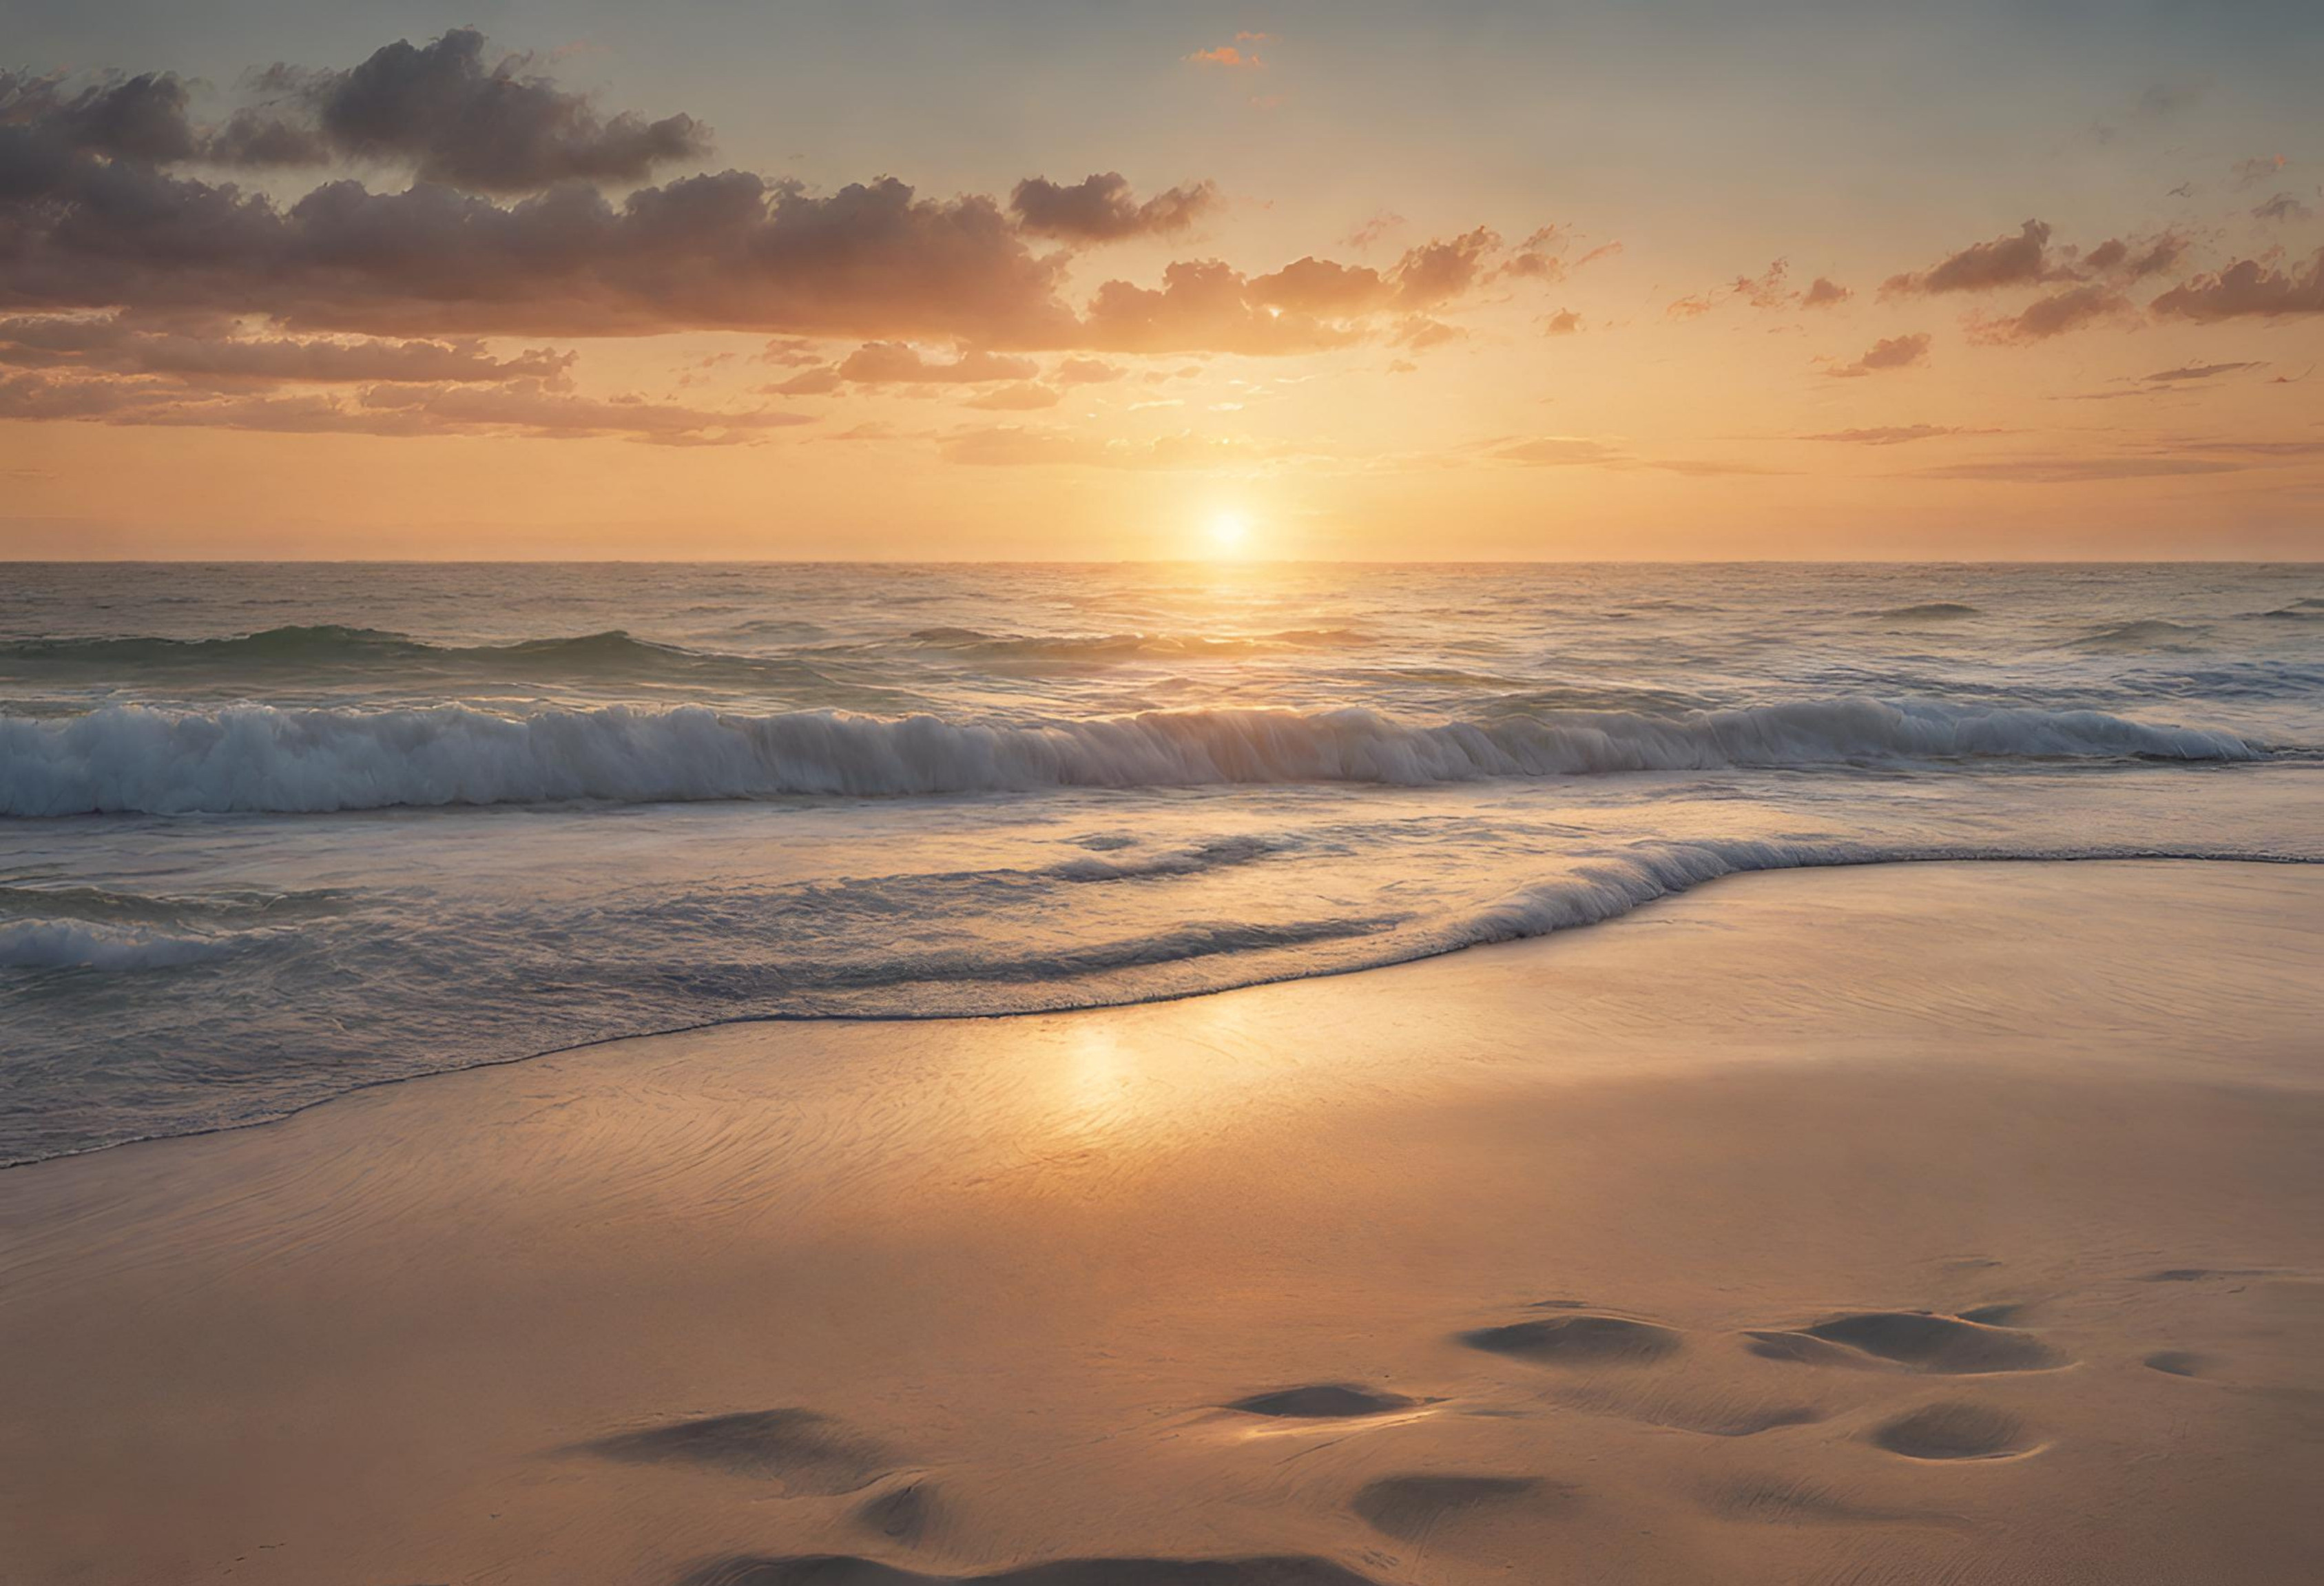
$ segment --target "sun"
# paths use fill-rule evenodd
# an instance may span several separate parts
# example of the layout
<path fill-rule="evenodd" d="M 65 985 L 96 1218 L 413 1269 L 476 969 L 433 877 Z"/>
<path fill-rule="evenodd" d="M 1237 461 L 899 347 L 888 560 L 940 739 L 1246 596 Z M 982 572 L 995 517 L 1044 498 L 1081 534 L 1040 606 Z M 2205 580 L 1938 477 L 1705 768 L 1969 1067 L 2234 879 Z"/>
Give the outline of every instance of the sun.
<path fill-rule="evenodd" d="M 1229 509 L 1213 513 L 1209 524 L 1209 537 L 1214 549 L 1222 554 L 1231 554 L 1242 549 L 1250 536 L 1248 520 L 1240 513 Z"/>

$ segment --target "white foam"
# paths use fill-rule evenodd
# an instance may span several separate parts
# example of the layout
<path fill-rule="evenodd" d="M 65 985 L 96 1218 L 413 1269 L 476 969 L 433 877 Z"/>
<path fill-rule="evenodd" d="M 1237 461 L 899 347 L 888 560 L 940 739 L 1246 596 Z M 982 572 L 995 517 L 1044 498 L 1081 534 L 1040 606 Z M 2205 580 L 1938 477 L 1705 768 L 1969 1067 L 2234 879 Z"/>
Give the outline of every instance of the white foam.
<path fill-rule="evenodd" d="M 0 967 L 37 970 L 78 968 L 119 972 L 176 966 L 211 958 L 237 945 L 228 939 L 180 937 L 143 930 L 125 930 L 71 921 L 19 920 L 0 923 Z"/>
<path fill-rule="evenodd" d="M 106 812 L 317 812 L 407 806 L 482 805 L 585 799 L 645 802 L 798 795 L 905 796 L 1066 787 L 1115 788 L 1327 781 L 1416 785 L 1489 778 L 1999 758 L 2255 760 L 2268 752 L 2227 732 L 2144 724 L 2094 711 L 1996 708 L 1855 697 L 1658 716 L 1623 712 L 1564 711 L 1480 722 L 1404 724 L 1360 707 L 1330 711 L 1209 710 L 1011 724 L 958 724 L 927 715 L 893 720 L 818 711 L 749 717 L 697 707 L 548 711 L 512 718 L 459 706 L 363 713 L 246 705 L 208 713 L 114 705 L 70 718 L 0 717 L 0 814 L 21 816 Z"/>

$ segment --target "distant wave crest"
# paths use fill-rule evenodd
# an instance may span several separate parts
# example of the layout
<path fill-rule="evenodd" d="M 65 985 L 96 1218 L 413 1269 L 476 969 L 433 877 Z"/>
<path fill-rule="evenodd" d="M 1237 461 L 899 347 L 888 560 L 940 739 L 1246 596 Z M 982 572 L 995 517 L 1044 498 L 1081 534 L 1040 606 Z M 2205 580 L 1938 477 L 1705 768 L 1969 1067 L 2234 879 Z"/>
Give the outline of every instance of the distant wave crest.
<path fill-rule="evenodd" d="M 694 705 L 664 710 L 616 707 L 504 716 L 458 706 L 373 712 L 238 705 L 205 713 L 114 705 L 68 718 L 0 717 L 0 816 L 44 816 L 100 812 L 318 812 L 416 806 L 733 799 L 783 795 L 894 797 L 1028 789 L 1328 782 L 1424 785 L 1491 778 L 2016 758 L 2250 761 L 2269 752 L 2227 732 L 2144 724 L 2095 711 L 2002 708 L 1849 697 L 1667 715 L 1581 710 L 1409 725 L 1359 707 L 1328 711 L 1211 710 L 1002 724 L 811 712 L 743 716 Z"/>

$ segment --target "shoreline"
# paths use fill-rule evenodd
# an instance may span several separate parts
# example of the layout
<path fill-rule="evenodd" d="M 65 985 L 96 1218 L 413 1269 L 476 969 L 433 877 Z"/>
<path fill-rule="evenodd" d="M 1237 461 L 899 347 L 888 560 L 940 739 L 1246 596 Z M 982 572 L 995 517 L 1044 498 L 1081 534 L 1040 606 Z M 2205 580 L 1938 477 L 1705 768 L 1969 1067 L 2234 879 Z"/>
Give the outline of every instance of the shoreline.
<path fill-rule="evenodd" d="M 1983 1572 L 2063 1583 L 2141 1568 L 2168 1579 L 2293 1580 L 2323 1535 L 2296 1496 L 2324 1415 L 2324 1076 L 2315 1058 L 2324 885 L 2307 866 L 2020 861 L 1768 873 L 1583 930 L 1352 973 L 1105 1009 L 955 1019 L 733 1022 L 379 1083 L 271 1122 L 55 1157 L 0 1177 L 0 1529 L 15 1539 L 0 1581 L 171 1582 L 225 1571 L 261 1581 L 725 1582 L 1472 1581 L 1490 1579 L 1831 1581 Z"/>
<path fill-rule="evenodd" d="M 2098 845 L 2084 851 L 2018 855 L 1955 847 L 1858 857 L 1788 861 L 1758 868 L 1735 868 L 1674 884 L 1608 912 L 1535 930 L 1520 927 L 1405 956 L 1306 969 L 1227 983 L 1065 1005 L 992 1011 L 756 1013 L 610 1036 L 451 1066 L 379 1076 L 268 1116 L 166 1133 L 134 1137 L 49 1155 L 0 1160 L 0 1176 L 53 1163 L 129 1149 L 269 1128 L 375 1090 L 530 1063 L 622 1045 L 753 1026 L 835 1026 L 989 1021 L 1056 1017 L 1161 1005 L 1277 986 L 1392 971 L 1481 949 L 1522 945 L 1619 922 L 1655 905 L 1690 898 L 1722 882 L 1758 876 L 1933 865 L 2105 865 L 2135 863 L 2324 867 L 2324 857 L 2295 853 Z M 1648 845 L 1664 849 L 1703 849 L 1716 844 L 1673 839 Z"/>

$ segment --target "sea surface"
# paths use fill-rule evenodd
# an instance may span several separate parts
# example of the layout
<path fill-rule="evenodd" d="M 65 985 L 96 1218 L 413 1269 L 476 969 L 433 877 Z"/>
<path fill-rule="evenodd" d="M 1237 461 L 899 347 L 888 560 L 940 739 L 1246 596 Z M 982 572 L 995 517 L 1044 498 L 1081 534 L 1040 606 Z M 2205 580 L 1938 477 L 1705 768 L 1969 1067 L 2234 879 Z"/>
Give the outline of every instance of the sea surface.
<path fill-rule="evenodd" d="M 0 565 L 0 1163 L 263 1120 L 364 1085 L 608 1038 L 737 1019 L 988 1015 L 1142 1000 L 1361 968 L 1590 924 L 1738 871 L 1927 860 L 2156 856 L 2324 862 L 2324 567 L 162 565 Z"/>

